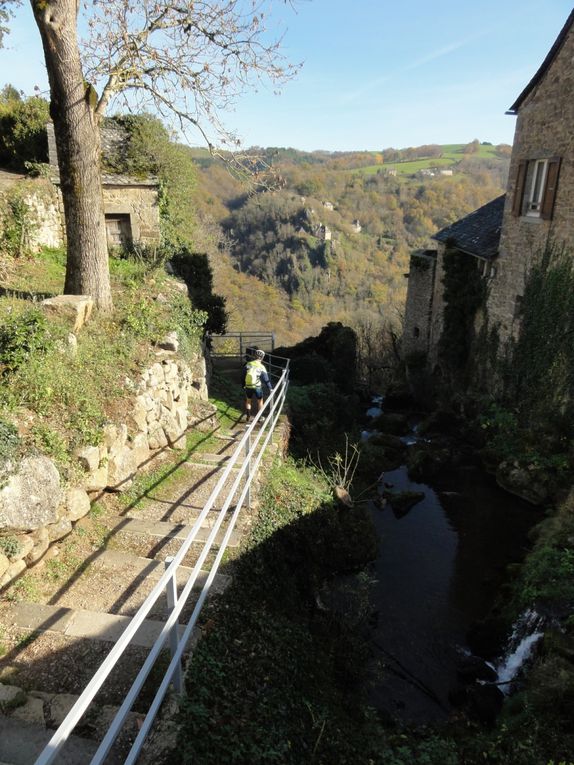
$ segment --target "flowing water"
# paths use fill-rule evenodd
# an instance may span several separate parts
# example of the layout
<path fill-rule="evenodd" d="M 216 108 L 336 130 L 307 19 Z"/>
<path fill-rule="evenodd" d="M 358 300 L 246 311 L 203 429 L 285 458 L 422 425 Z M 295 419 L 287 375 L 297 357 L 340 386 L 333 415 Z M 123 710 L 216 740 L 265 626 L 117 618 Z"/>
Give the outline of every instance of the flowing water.
<path fill-rule="evenodd" d="M 497 673 L 501 689 L 504 693 L 508 693 L 512 681 L 520 670 L 530 658 L 536 645 L 543 635 L 544 620 L 534 609 L 528 609 L 519 618 L 508 641 L 505 652 L 501 660 L 495 668 Z"/>
<path fill-rule="evenodd" d="M 522 560 L 527 544 L 527 532 L 539 517 L 538 513 L 521 501 L 500 490 L 490 478 L 476 469 L 459 470 L 450 476 L 448 485 L 439 490 L 410 480 L 406 467 L 385 473 L 385 482 L 392 485 L 392 491 L 420 491 L 425 497 L 406 514 L 394 513 L 389 504 L 381 510 L 373 506 L 371 511 L 380 541 L 379 553 L 371 571 L 375 580 L 371 590 L 372 603 L 378 614 L 372 637 L 373 646 L 385 668 L 371 692 L 371 702 L 378 708 L 407 721 L 420 722 L 444 719 L 450 711 L 449 693 L 457 683 L 456 670 L 462 656 L 468 653 L 465 635 L 473 622 L 486 616 L 504 579 L 506 565 Z"/>
<path fill-rule="evenodd" d="M 528 547 L 527 532 L 540 518 L 540 512 L 519 499 L 499 489 L 491 477 L 475 467 L 453 469 L 446 482 L 434 487 L 410 480 L 406 466 L 384 474 L 384 482 L 393 492 L 414 491 L 423 493 L 425 497 L 407 512 L 395 512 L 388 504 L 382 508 L 372 503 L 371 512 L 379 537 L 379 553 L 369 572 L 372 579 L 370 597 L 374 613 L 371 640 L 375 655 L 370 702 L 380 710 L 406 722 L 421 723 L 445 719 L 451 711 L 449 693 L 457 684 L 457 668 L 462 657 L 469 654 L 466 638 L 470 625 L 487 615 L 504 580 L 508 564 L 521 561 Z M 533 637 L 510 647 L 498 670 L 507 678 L 537 638 Z M 416 430 L 402 440 L 409 445 L 417 441 Z"/>

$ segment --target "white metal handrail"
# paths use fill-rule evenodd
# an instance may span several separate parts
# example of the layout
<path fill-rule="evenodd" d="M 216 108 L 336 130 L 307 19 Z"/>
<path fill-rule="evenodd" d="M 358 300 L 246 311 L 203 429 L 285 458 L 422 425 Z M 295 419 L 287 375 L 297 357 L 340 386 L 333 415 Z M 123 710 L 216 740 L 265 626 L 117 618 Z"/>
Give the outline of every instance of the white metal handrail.
<path fill-rule="evenodd" d="M 288 384 L 289 364 L 288 360 L 271 394 L 244 433 L 190 532 L 158 581 L 131 620 L 78 699 L 33 765 L 48 765 L 52 763 L 121 657 L 139 628 L 161 595 L 169 588 L 176 593 L 177 570 L 208 514 L 217 500 L 238 460 L 244 458 L 191 574 L 179 597 L 175 597 L 167 620 L 91 761 L 91 765 L 99 765 L 104 762 L 149 674 L 170 636 L 178 629 L 178 619 L 184 607 L 242 480 L 244 484 L 228 524 L 218 551 L 190 618 L 176 647 L 172 642 L 172 659 L 125 763 L 135 763 L 170 684 L 177 676 L 183 654 L 219 566 L 241 509 L 246 499 L 249 506 L 251 484 L 272 435 L 284 403 Z"/>
<path fill-rule="evenodd" d="M 211 355 L 218 358 L 242 358 L 248 348 L 257 346 L 262 347 L 268 352 L 273 352 L 275 345 L 275 334 L 271 332 L 255 331 L 242 331 L 238 332 L 229 332 L 222 334 L 210 334 L 208 338 L 211 349 Z M 232 351 L 221 350 L 221 346 L 226 344 L 224 343 L 229 340 L 231 345 L 235 346 L 236 350 Z"/>

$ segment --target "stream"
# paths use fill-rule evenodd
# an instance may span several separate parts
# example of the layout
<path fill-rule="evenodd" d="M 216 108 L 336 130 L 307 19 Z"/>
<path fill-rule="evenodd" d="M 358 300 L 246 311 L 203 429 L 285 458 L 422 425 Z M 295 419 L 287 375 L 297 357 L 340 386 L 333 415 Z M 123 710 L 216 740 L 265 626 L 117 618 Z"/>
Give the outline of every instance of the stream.
<path fill-rule="evenodd" d="M 378 708 L 408 721 L 423 722 L 444 719 L 450 712 L 449 692 L 457 685 L 457 668 L 462 656 L 469 654 L 465 636 L 473 622 L 486 616 L 503 581 L 506 565 L 522 560 L 527 544 L 527 532 L 540 515 L 520 500 L 505 493 L 487 476 L 476 470 L 460 470 L 451 474 L 448 486 L 439 491 L 409 479 L 405 466 L 385 474 L 385 482 L 393 485 L 393 491 L 421 491 L 425 497 L 402 517 L 387 506 L 382 510 L 372 507 L 371 512 L 380 539 L 379 554 L 373 565 L 374 583 L 371 590 L 372 603 L 378 614 L 377 624 L 373 627 L 372 642 L 387 668 L 371 691 L 371 702 Z"/>
<path fill-rule="evenodd" d="M 470 626 L 487 615 L 503 582 L 508 564 L 521 561 L 528 547 L 527 533 L 540 518 L 540 511 L 500 489 L 492 477 L 473 466 L 452 469 L 447 479 L 433 487 L 410 480 L 406 466 L 384 473 L 384 485 L 394 492 L 423 492 L 424 498 L 407 511 L 397 512 L 387 503 L 384 507 L 372 502 L 369 509 L 379 537 L 378 556 L 368 569 L 370 601 L 373 612 L 370 634 L 373 656 L 369 702 L 382 713 L 405 723 L 420 724 L 444 721 L 453 709 L 448 695 L 458 684 L 457 668 L 464 657 L 471 654 L 466 639 Z M 411 445 L 417 441 L 416 431 L 403 442 Z M 336 586 L 351 586 L 349 580 Z"/>

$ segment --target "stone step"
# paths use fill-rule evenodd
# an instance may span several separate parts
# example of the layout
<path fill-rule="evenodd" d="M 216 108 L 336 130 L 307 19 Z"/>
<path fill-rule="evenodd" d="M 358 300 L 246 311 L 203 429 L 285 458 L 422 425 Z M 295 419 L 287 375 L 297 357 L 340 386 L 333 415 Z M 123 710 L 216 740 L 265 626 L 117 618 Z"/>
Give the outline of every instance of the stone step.
<path fill-rule="evenodd" d="M 37 758 L 52 736 L 54 732 L 39 725 L 35 725 L 10 717 L 0 716 L 0 760 L 8 765 L 31 765 Z M 90 762 L 98 747 L 98 742 L 92 741 L 72 735 L 68 740 L 65 746 L 58 755 L 57 760 L 58 765 L 85 765 Z M 111 751 L 106 761 L 110 765 L 120 765 L 124 760 Z"/>
<path fill-rule="evenodd" d="M 111 516 L 106 520 L 114 525 L 114 534 L 125 533 L 144 535 L 162 539 L 167 538 L 185 540 L 189 534 L 193 526 L 192 524 L 173 524 L 168 522 L 147 520 L 138 518 L 118 516 Z M 210 533 L 210 521 L 206 519 L 205 524 L 197 532 L 195 541 L 199 543 L 205 543 Z M 237 547 L 239 543 L 239 534 L 234 530 L 231 535 L 228 546 Z M 215 540 L 215 544 L 219 545 L 223 538 L 226 528 L 220 528 Z"/>
<path fill-rule="evenodd" d="M 93 611 L 22 602 L 14 605 L 10 610 L 11 626 L 36 632 L 49 632 L 58 633 L 69 637 L 112 642 L 116 642 L 130 622 L 131 617 Z M 146 618 L 132 639 L 130 645 L 146 648 L 151 648 L 159 635 L 163 626 L 163 622 Z M 198 641 L 199 631 L 196 636 L 192 635 L 188 645 L 190 650 Z M 184 633 L 184 625 L 179 625 L 180 634 Z"/>
<path fill-rule="evenodd" d="M 133 616 L 148 596 L 165 570 L 164 560 L 155 560 L 134 553 L 133 548 L 125 550 L 117 549 L 98 550 L 88 565 L 75 575 L 49 602 L 59 607 L 86 610 L 94 610 L 120 616 Z M 204 585 L 208 575 L 207 571 L 200 571 L 183 611 L 181 621 L 186 622 L 195 605 L 200 589 Z M 146 617 L 151 619 L 164 620 L 166 611 L 166 595 L 160 595 Z M 180 593 L 193 570 L 194 560 L 190 560 L 190 566 L 180 566 L 177 575 L 177 588 Z M 210 592 L 216 594 L 223 591 L 230 582 L 230 577 L 218 573 L 214 580 Z M 136 541 L 140 538 L 147 542 L 146 537 L 135 537 Z M 178 548 L 181 543 L 176 539 Z"/>
<path fill-rule="evenodd" d="M 194 460 L 187 460 L 185 464 L 192 467 L 208 467 L 214 466 L 224 468 L 229 460 L 229 458 L 224 458 L 217 461 L 202 461 L 199 457 Z M 241 462 L 237 462 L 237 463 L 233 465 L 232 470 L 239 470 L 241 466 Z"/>
<path fill-rule="evenodd" d="M 164 562 L 151 559 L 116 550 L 102 550 L 93 564 L 98 567 L 126 572 L 129 571 L 134 577 L 150 579 L 160 579 L 165 570 Z M 224 592 L 231 580 L 231 576 L 216 574 L 211 587 L 211 592 Z M 194 569 L 184 566 L 179 566 L 177 573 L 177 585 L 185 585 Z M 193 589 L 198 589 L 204 586 L 209 572 L 200 570 Z"/>
<path fill-rule="evenodd" d="M 127 513 L 128 517 L 188 525 L 193 523 L 203 509 L 211 493 L 217 484 L 221 476 L 221 468 L 215 464 L 198 464 L 194 465 L 183 462 L 180 469 L 186 480 L 182 481 L 179 496 L 175 497 L 169 493 L 169 487 L 163 489 L 159 488 L 147 494 L 146 499 L 138 505 L 137 510 L 133 509 Z M 217 502 L 206 520 L 206 525 L 212 525 L 217 511 L 217 507 L 221 507 L 236 478 L 236 474 L 233 472 L 228 478 Z"/>

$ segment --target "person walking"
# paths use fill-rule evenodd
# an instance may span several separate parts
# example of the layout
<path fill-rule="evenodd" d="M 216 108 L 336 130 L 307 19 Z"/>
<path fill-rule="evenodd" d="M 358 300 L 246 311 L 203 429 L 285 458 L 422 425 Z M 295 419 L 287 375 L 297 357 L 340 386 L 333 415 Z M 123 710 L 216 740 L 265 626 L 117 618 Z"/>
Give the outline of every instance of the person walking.
<path fill-rule="evenodd" d="M 255 349 L 255 359 L 248 361 L 245 366 L 244 386 L 245 394 L 245 407 L 246 421 L 249 422 L 252 414 L 252 403 L 254 397 L 257 403 L 257 411 L 260 411 L 263 405 L 263 384 L 265 384 L 270 392 L 273 390 L 266 368 L 262 361 L 266 353 L 261 349 Z"/>

